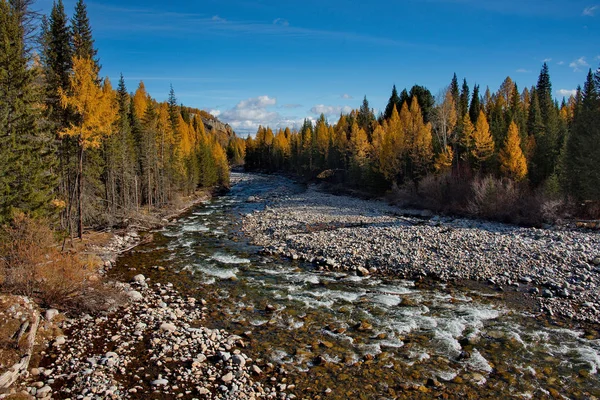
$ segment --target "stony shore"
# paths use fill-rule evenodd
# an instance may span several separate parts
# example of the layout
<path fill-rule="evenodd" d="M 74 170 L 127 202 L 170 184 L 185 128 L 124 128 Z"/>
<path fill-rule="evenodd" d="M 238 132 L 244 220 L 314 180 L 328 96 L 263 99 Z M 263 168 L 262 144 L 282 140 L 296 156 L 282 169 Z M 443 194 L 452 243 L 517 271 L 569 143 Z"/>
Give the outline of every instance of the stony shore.
<path fill-rule="evenodd" d="M 243 227 L 246 234 L 267 253 L 313 262 L 323 269 L 355 271 L 359 275 L 384 274 L 414 279 L 428 277 L 445 282 L 463 280 L 487 282 L 498 290 L 512 289 L 536 302 L 541 312 L 593 323 L 600 323 L 600 299 L 597 294 L 600 287 L 600 233 L 556 227 L 547 229 L 526 228 L 490 222 L 457 218 L 434 216 L 412 210 L 403 210 L 379 201 L 332 195 L 319 190 L 316 186 L 310 186 L 306 192 L 268 199 L 266 208 L 244 216 Z M 247 201 L 259 201 L 254 197 Z"/>

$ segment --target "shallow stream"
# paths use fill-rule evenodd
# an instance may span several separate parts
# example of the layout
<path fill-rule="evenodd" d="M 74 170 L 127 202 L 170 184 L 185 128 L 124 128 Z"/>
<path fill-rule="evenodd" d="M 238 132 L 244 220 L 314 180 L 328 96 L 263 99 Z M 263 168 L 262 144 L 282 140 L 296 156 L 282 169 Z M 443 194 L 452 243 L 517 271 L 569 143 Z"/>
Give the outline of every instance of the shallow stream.
<path fill-rule="evenodd" d="M 310 264 L 264 256 L 239 232 L 241 216 L 266 207 L 264 202 L 247 202 L 250 196 L 264 198 L 284 186 L 293 191 L 300 191 L 304 188 L 279 177 L 235 175 L 236 183 L 229 193 L 197 207 L 179 219 L 177 223 L 154 233 L 154 241 L 123 256 L 112 273 L 124 279 L 141 272 L 153 281 L 172 282 L 181 290 L 206 300 L 209 314 L 205 323 L 212 328 L 222 328 L 247 338 L 248 347 L 243 351 L 265 364 L 272 363 L 278 382 L 294 386 L 286 391 L 301 398 L 362 399 L 424 398 L 582 398 L 600 397 L 600 340 L 586 332 L 554 326 L 525 312 L 512 310 L 497 298 L 494 292 L 468 290 L 445 285 L 422 285 L 417 282 L 376 277 L 359 277 L 352 273 L 318 272 Z"/>

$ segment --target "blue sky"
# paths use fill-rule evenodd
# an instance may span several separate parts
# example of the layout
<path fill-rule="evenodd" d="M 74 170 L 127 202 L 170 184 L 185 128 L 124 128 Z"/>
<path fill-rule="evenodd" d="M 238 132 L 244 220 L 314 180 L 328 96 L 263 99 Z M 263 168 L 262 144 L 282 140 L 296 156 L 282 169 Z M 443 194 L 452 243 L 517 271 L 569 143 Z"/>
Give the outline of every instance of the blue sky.
<path fill-rule="evenodd" d="M 583 83 L 588 69 L 600 66 L 600 0 L 400 0 L 396 1 L 314 0 L 205 0 L 201 2 L 174 0 L 169 2 L 153 0 L 117 1 L 86 1 L 102 66 L 101 74 L 116 82 L 122 72 L 129 90 L 134 92 L 141 79 L 151 95 L 160 101 L 166 99 L 171 83 L 180 103 L 210 111 L 232 125 L 239 134 L 254 133 L 259 124 L 275 127 L 298 125 L 305 117 L 316 118 L 322 112 L 334 123 L 341 112 L 358 107 L 365 94 L 374 110 L 385 108 L 393 83 L 400 89 L 418 84 L 428 87 L 434 95 L 449 83 L 455 71 L 461 81 L 465 76 L 471 88 L 476 83 L 495 91 L 508 75 L 522 87 L 534 85 L 543 62 L 548 62 L 555 95 L 560 98 Z M 38 0 L 35 7 L 48 14 L 52 0 Z M 76 0 L 64 0 L 67 13 L 71 14 Z"/>

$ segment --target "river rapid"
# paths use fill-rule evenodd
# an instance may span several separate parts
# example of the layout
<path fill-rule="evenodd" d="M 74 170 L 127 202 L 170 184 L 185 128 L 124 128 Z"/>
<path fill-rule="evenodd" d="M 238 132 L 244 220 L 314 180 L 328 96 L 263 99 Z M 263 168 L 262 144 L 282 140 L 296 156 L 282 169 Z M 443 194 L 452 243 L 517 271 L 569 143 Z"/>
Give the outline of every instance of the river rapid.
<path fill-rule="evenodd" d="M 376 276 L 359 277 L 354 272 L 325 272 L 308 263 L 264 255 L 240 231 L 242 217 L 268 206 L 269 198 L 304 191 L 304 187 L 281 177 L 234 174 L 231 191 L 195 208 L 167 227 L 153 232 L 154 240 L 122 256 L 110 274 L 117 279 L 128 280 L 140 272 L 154 282 L 172 282 L 179 291 L 207 300 L 208 315 L 203 323 L 209 327 L 223 329 L 246 338 L 246 352 L 264 367 L 266 378 L 285 386 L 287 392 L 300 398 L 363 399 L 428 398 L 439 396 L 445 398 L 600 398 L 600 342 L 596 333 L 555 325 L 526 311 L 513 309 L 490 290 L 474 290 L 441 283 L 429 283 Z"/>

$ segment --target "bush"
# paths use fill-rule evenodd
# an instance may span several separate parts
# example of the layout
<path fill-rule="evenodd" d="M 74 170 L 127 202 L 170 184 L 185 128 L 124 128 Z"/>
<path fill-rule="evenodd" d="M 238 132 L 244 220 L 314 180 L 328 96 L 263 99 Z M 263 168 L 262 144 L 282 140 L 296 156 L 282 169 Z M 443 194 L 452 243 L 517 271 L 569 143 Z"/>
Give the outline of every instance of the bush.
<path fill-rule="evenodd" d="M 60 252 L 55 243 L 53 231 L 43 222 L 29 218 L 22 213 L 14 217 L 11 223 L 0 228 L 0 286 L 4 292 L 32 297 L 43 305 L 67 309 L 92 310 L 104 307 L 115 296 L 115 291 L 100 282 L 96 273 L 93 263 L 88 260 L 83 260 L 76 254 Z"/>

